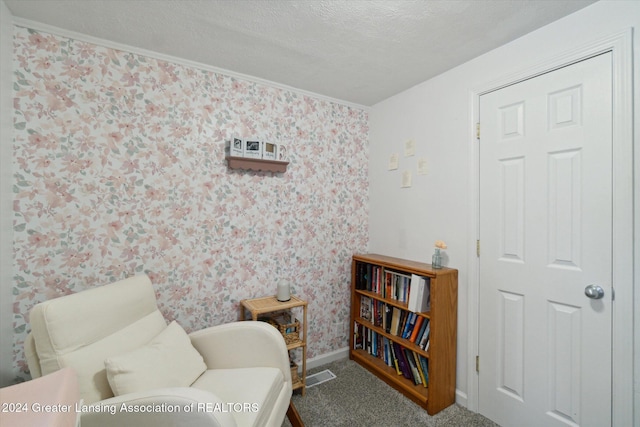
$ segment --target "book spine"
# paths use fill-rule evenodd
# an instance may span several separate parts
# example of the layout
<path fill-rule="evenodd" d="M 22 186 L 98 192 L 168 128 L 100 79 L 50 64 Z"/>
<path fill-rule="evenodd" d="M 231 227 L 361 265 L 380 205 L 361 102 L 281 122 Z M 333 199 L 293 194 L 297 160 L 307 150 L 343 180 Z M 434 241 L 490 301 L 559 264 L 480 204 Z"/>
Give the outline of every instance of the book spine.
<path fill-rule="evenodd" d="M 423 312 L 430 312 L 431 308 L 430 289 L 430 278 L 424 276 L 423 281 L 424 279 L 423 288 L 423 294 L 421 310 Z"/>
<path fill-rule="evenodd" d="M 420 382 L 425 388 L 427 387 L 427 383 L 423 370 L 422 365 L 420 361 L 420 357 L 417 353 L 413 352 L 414 360 L 421 380 Z"/>
<path fill-rule="evenodd" d="M 404 348 L 405 357 L 407 360 L 409 366 L 411 377 L 410 379 L 417 385 L 421 383 L 421 381 L 413 355 L 413 352 L 406 348 Z"/>
<path fill-rule="evenodd" d="M 408 312 L 407 316 L 407 320 L 402 334 L 402 338 L 407 339 L 409 338 L 412 331 L 413 326 L 415 323 L 416 314 L 412 312 Z"/>
<path fill-rule="evenodd" d="M 390 342 L 390 349 L 393 365 L 397 373 L 397 375 L 402 375 L 402 373 L 399 367 L 399 362 L 397 357 L 395 353 L 395 347 L 396 343 Z"/>
<path fill-rule="evenodd" d="M 418 344 L 421 348 L 425 349 L 425 347 L 428 341 L 430 332 L 430 323 L 429 319 L 427 319 L 426 324 L 426 326 Z"/>
<path fill-rule="evenodd" d="M 403 376 L 408 379 L 412 380 L 412 378 L 409 366 L 405 356 L 403 347 L 396 343 L 394 343 L 396 353 L 396 357 L 398 357 L 399 365 L 401 371 Z"/>
<path fill-rule="evenodd" d="M 419 355 L 419 360 L 422 367 L 422 369 L 424 376 L 424 380 L 423 384 L 425 387 L 428 386 L 428 361 L 426 357 Z"/>
<path fill-rule="evenodd" d="M 417 316 L 414 327 L 413 326 L 413 331 L 409 339 L 411 342 L 415 343 L 421 330 L 422 330 L 422 326 L 424 321 L 424 317 L 420 316 Z"/>
<path fill-rule="evenodd" d="M 355 321 L 354 328 L 354 337 L 353 348 L 356 349 L 363 349 L 363 326 Z"/>

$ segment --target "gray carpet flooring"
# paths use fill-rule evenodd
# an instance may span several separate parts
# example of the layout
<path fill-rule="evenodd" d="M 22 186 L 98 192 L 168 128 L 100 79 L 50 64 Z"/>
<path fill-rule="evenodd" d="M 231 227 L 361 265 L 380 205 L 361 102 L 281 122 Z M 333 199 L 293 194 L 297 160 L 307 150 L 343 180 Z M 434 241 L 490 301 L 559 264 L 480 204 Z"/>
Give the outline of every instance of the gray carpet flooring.
<path fill-rule="evenodd" d="M 294 392 L 293 401 L 306 427 L 321 427 L 394 426 L 400 427 L 423 426 L 431 427 L 444 426 L 494 427 L 498 425 L 482 416 L 455 404 L 433 416 L 429 416 L 426 411 L 351 360 L 340 360 L 312 370 L 309 374 L 328 369 L 335 374 L 336 378 L 308 389 L 304 398 L 299 391 Z M 286 419 L 281 427 L 291 427 L 290 422 Z"/>

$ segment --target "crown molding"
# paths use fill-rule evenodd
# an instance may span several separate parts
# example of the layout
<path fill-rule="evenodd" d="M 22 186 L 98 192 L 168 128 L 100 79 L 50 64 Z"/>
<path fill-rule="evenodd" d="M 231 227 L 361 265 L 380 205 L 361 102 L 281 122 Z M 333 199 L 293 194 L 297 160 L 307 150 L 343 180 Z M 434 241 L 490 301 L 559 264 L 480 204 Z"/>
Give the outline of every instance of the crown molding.
<path fill-rule="evenodd" d="M 13 16 L 12 19 L 14 25 L 76 40 L 93 44 L 104 47 L 133 53 L 139 55 L 186 66 L 196 68 L 263 85 L 288 91 L 352 108 L 363 110 L 368 113 L 370 111 L 370 107 L 334 98 L 286 85 L 249 75 L 236 72 L 206 64 L 129 45 L 91 36 L 73 31 L 34 21 Z"/>

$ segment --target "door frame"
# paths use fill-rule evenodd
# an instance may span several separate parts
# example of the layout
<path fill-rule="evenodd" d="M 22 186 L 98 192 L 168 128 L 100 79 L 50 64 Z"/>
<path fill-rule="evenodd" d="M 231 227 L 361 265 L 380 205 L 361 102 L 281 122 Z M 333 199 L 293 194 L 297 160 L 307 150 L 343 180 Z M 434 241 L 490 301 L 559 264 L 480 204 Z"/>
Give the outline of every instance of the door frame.
<path fill-rule="evenodd" d="M 550 57 L 537 64 L 472 89 L 469 94 L 470 117 L 469 130 L 469 175 L 468 256 L 468 301 L 467 408 L 475 412 L 479 411 L 479 379 L 476 370 L 476 359 L 479 347 L 479 259 L 476 254 L 476 242 L 479 237 L 479 149 L 476 126 L 479 121 L 480 96 L 485 94 L 552 71 L 606 52 L 612 52 L 613 115 L 612 120 L 613 166 L 613 229 L 612 234 L 613 283 L 615 298 L 612 307 L 612 426 L 633 426 L 634 338 L 634 249 L 633 232 L 634 228 L 633 147 L 633 113 L 632 28 L 575 47 L 561 55 Z"/>

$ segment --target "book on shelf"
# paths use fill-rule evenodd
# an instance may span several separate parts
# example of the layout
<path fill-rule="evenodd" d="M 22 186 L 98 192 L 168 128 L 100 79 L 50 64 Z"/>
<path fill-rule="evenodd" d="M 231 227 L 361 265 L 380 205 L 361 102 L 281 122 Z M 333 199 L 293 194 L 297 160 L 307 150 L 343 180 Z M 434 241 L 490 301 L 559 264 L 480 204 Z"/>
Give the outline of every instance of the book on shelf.
<path fill-rule="evenodd" d="M 385 297 L 407 303 L 411 277 L 407 275 L 389 270 L 385 270 L 384 274 L 385 292 Z"/>
<path fill-rule="evenodd" d="M 411 279 L 408 306 L 408 310 L 415 312 L 426 312 L 430 311 L 430 302 L 429 279 L 425 277 L 414 274 L 412 274 Z"/>
<path fill-rule="evenodd" d="M 398 335 L 398 331 L 400 323 L 400 320 L 402 312 L 403 311 L 396 307 L 393 307 L 393 311 L 391 324 L 390 333 L 394 335 Z"/>
<path fill-rule="evenodd" d="M 369 354 L 374 355 L 376 354 L 376 334 L 374 330 L 369 329 L 369 345 L 368 350 Z"/>
<path fill-rule="evenodd" d="M 393 276 L 390 271 L 385 271 L 384 276 L 385 289 L 384 296 L 385 298 L 396 299 L 394 298 L 393 297 L 394 287 L 393 280 Z"/>
<path fill-rule="evenodd" d="M 411 380 L 412 378 L 409 366 L 402 346 L 394 342 L 394 346 L 400 369 L 404 377 Z"/>
<path fill-rule="evenodd" d="M 379 327 L 384 328 L 384 321 L 385 309 L 386 305 L 384 302 L 376 300 L 375 304 L 374 321 L 374 325 Z"/>
<path fill-rule="evenodd" d="M 376 325 L 377 318 L 378 314 L 378 301 L 372 298 L 371 303 L 371 317 L 370 322 L 375 325 Z"/>
<path fill-rule="evenodd" d="M 421 380 L 420 383 L 425 387 L 427 387 L 427 382 L 420 359 L 420 355 L 414 352 L 413 353 L 414 359 L 416 363 L 417 370 Z"/>
<path fill-rule="evenodd" d="M 409 338 L 411 342 L 415 343 L 420 333 L 420 332 L 424 330 L 422 326 L 424 323 L 425 318 L 421 316 L 417 316 L 412 332 Z"/>
<path fill-rule="evenodd" d="M 393 308 L 391 305 L 385 304 L 385 313 L 384 328 L 387 333 L 390 333 L 392 325 L 393 315 Z"/>
<path fill-rule="evenodd" d="M 360 313 L 361 318 L 370 322 L 372 321 L 372 301 L 370 297 L 366 296 L 361 296 Z"/>
<path fill-rule="evenodd" d="M 364 342 L 363 343 L 363 349 L 367 351 L 369 353 L 371 353 L 371 330 L 368 328 L 364 328 L 363 333 L 364 331 L 363 338 Z"/>
<path fill-rule="evenodd" d="M 423 385 L 426 387 L 428 386 L 429 377 L 428 376 L 428 359 L 422 355 L 418 355 L 418 359 L 422 368 L 422 370 L 424 377 Z"/>
<path fill-rule="evenodd" d="M 430 328 L 430 322 L 428 318 L 427 320 L 426 325 L 418 343 L 418 346 L 426 350 L 427 343 L 429 342 Z"/>
<path fill-rule="evenodd" d="M 383 269 L 382 267 L 364 263 L 358 263 L 356 269 L 356 279 L 355 281 L 356 289 L 370 291 L 382 295 L 384 291 L 383 286 Z"/>
<path fill-rule="evenodd" d="M 382 351 L 383 359 L 384 363 L 388 366 L 390 366 L 389 360 L 390 362 L 388 344 L 388 340 L 386 337 L 382 337 Z"/>
<path fill-rule="evenodd" d="M 414 327 L 417 316 L 414 312 L 408 312 L 407 315 L 407 320 L 406 320 L 404 329 L 402 334 L 402 338 L 407 339 L 409 339 Z"/>
<path fill-rule="evenodd" d="M 409 314 L 410 312 L 401 309 L 400 312 L 399 328 L 397 334 L 395 334 L 401 337 L 402 337 L 404 333 L 409 318 Z"/>
<path fill-rule="evenodd" d="M 391 342 L 390 343 L 389 347 L 392 361 L 392 367 L 396 369 L 397 375 L 402 375 L 402 373 L 399 367 L 399 363 L 395 353 L 395 343 Z"/>
<path fill-rule="evenodd" d="M 354 335 L 354 349 L 363 349 L 372 356 L 381 360 L 391 369 L 395 371 L 397 375 L 400 375 L 417 385 L 422 383 L 426 388 L 426 381 L 428 381 L 428 373 L 424 371 L 427 359 L 408 348 L 390 339 L 363 325 L 356 323 Z"/>
<path fill-rule="evenodd" d="M 383 295 L 384 291 L 383 267 L 377 266 L 375 268 L 375 292 L 378 294 Z"/>
<path fill-rule="evenodd" d="M 415 336 L 415 340 L 413 336 L 412 335 L 411 341 L 415 343 L 415 344 L 419 346 L 422 338 L 423 337 L 427 327 L 428 327 L 429 319 L 421 316 L 419 317 L 423 320 L 419 327 L 416 335 Z"/>
<path fill-rule="evenodd" d="M 354 349 L 363 349 L 363 325 L 359 324 L 360 323 L 355 322 L 354 327 Z"/>
<path fill-rule="evenodd" d="M 404 352 L 410 369 L 411 377 L 410 379 L 417 385 L 422 383 L 422 381 L 418 371 L 414 356 L 412 351 L 404 347 Z"/>
<path fill-rule="evenodd" d="M 360 263 L 356 263 L 356 267 L 355 288 L 361 290 L 365 290 L 366 288 L 366 264 Z"/>

